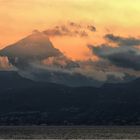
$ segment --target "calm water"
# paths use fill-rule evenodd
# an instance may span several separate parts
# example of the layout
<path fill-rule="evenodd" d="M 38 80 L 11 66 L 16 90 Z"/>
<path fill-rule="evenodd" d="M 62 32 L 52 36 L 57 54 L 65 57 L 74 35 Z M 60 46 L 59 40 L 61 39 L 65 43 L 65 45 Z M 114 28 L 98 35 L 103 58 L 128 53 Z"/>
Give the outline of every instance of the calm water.
<path fill-rule="evenodd" d="M 12 127 L 12 126 L 9 127 L 5 126 L 1 126 L 0 129 L 0 139 L 140 139 L 140 127 L 136 126 L 126 126 L 128 127 L 120 126 L 103 126 L 85 127 L 78 127 L 80 126 L 74 127 L 56 127 L 36 126 L 29 126 L 31 127 L 26 126 L 22 127 L 24 126 L 17 127 L 17 126 Z"/>

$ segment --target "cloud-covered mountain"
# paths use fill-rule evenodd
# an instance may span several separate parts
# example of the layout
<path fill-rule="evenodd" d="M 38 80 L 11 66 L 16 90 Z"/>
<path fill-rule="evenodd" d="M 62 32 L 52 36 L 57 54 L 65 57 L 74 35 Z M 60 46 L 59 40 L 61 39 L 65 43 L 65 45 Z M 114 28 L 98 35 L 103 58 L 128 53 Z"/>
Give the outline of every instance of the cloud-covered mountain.
<path fill-rule="evenodd" d="M 48 37 L 44 32 L 34 31 L 32 34 L 19 41 L 14 44 L 10 45 L 6 47 L 0 51 L 0 56 L 2 57 L 6 57 L 9 61 L 9 63 L 15 67 L 20 74 L 21 75 L 27 78 L 32 79 L 36 81 L 42 81 L 51 82 L 73 86 L 98 86 L 102 83 L 92 77 L 87 76 L 87 75 L 82 73 L 79 69 L 81 69 L 79 63 L 74 61 L 73 61 L 65 56 L 62 52 L 55 48 L 51 42 Z"/>
<path fill-rule="evenodd" d="M 105 35 L 104 38 L 107 42 L 106 44 L 92 45 L 87 45 L 94 57 L 95 54 L 99 59 L 98 61 L 91 60 L 81 61 L 74 61 L 69 58 L 59 50 L 53 46 L 52 42 L 49 40 L 48 35 L 44 32 L 34 31 L 32 34 L 13 44 L 6 47 L 0 51 L 0 69 L 2 70 L 6 69 L 13 70 L 18 70 L 19 74 L 27 78 L 37 81 L 43 81 L 64 84 L 72 86 L 101 86 L 104 82 L 117 83 L 121 83 L 130 81 L 140 76 L 139 69 L 140 71 L 140 62 L 139 64 L 140 57 L 140 53 L 138 46 L 140 42 L 138 38 L 129 38 L 117 36 L 110 34 Z M 68 26 L 77 26 L 80 28 L 77 24 L 72 23 Z M 115 44 L 115 47 L 112 45 Z"/>
<path fill-rule="evenodd" d="M 0 51 L 0 55 L 3 56 L 7 56 L 11 64 L 18 67 L 22 67 L 27 64 L 33 61 L 39 61 L 46 58 L 50 57 L 54 57 L 58 56 L 63 55 L 58 49 L 54 48 L 53 44 L 51 42 L 47 36 L 40 32 L 36 31 L 37 32 L 34 32 L 30 35 L 21 40 L 14 44 L 8 46 L 2 50 Z"/>

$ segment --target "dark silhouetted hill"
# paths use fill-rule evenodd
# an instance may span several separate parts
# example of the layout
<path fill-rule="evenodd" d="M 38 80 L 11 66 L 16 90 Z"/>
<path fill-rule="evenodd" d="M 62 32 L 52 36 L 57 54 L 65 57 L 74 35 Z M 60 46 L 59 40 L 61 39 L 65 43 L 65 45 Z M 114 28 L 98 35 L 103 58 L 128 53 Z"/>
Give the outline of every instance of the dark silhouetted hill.
<path fill-rule="evenodd" d="M 43 124 L 50 125 L 96 125 L 100 124 L 101 125 L 131 125 L 129 124 L 136 125 L 140 124 L 140 78 L 128 83 L 116 84 L 106 84 L 99 88 L 91 87 L 69 87 L 61 85 L 46 83 L 34 82 L 21 77 L 15 72 L 0 72 L 0 83 L 1 87 L 0 94 L 0 125 L 30 125 L 34 124 L 39 125 Z"/>

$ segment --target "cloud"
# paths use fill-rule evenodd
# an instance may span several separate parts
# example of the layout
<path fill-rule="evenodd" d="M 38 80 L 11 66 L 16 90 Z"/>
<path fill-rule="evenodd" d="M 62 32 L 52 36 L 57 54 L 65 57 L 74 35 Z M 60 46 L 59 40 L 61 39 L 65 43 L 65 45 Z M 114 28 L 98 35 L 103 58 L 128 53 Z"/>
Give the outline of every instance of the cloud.
<path fill-rule="evenodd" d="M 27 78 L 31 78 L 33 80 L 38 81 L 49 82 L 53 83 L 62 84 L 70 86 L 101 86 L 102 84 L 103 83 L 99 81 L 94 79 L 94 78 L 86 76 L 81 73 L 77 71 L 76 72 L 76 68 L 66 69 L 68 68 L 56 67 L 51 67 L 47 65 L 35 64 L 34 62 L 31 67 L 27 69 L 22 71 L 21 69 L 20 74 L 21 75 Z"/>
<path fill-rule="evenodd" d="M 42 32 L 48 36 L 74 36 L 75 34 L 75 33 L 70 31 L 66 26 L 58 26 L 54 27 L 50 29 L 48 29 Z"/>
<path fill-rule="evenodd" d="M 92 32 L 96 32 L 96 27 L 95 26 L 89 25 L 87 28 Z"/>
<path fill-rule="evenodd" d="M 15 69 L 9 62 L 8 58 L 6 57 L 0 57 L 0 71 L 4 71 L 7 70 L 5 71 L 15 70 Z"/>
<path fill-rule="evenodd" d="M 132 51 L 125 51 L 127 52 L 122 52 L 111 54 L 105 57 L 110 61 L 114 64 L 114 65 L 126 68 L 135 69 L 133 70 L 139 71 L 140 69 L 140 55 L 138 54 L 136 53 L 138 52 Z"/>
<path fill-rule="evenodd" d="M 116 43 L 121 46 L 135 46 L 140 45 L 140 39 L 135 38 L 131 37 L 127 38 L 113 35 L 114 34 L 107 34 L 107 36 L 106 34 L 104 38 L 108 40 L 109 41 Z"/>
<path fill-rule="evenodd" d="M 119 67 L 115 65 L 111 62 L 106 59 L 101 58 L 101 59 L 97 61 L 89 60 L 77 62 L 80 64 L 79 72 L 83 74 L 89 76 L 87 77 L 92 77 L 92 78 L 97 80 L 98 81 L 102 81 L 104 83 L 108 82 L 111 83 L 122 83 L 130 81 L 136 79 L 138 77 L 140 77 L 140 72 L 138 71 L 133 70 L 135 69 L 130 69 L 122 67 Z"/>
<path fill-rule="evenodd" d="M 106 83 L 120 83 L 129 82 L 134 80 L 138 78 L 137 77 L 133 75 L 131 75 L 127 73 L 121 73 L 117 72 L 119 73 L 115 72 L 117 73 L 112 73 L 111 75 L 111 73 L 107 75 L 107 79 Z"/>
<path fill-rule="evenodd" d="M 83 28 L 82 27 L 81 25 L 74 22 L 69 22 L 69 25 L 73 27 L 79 28 Z"/>
<path fill-rule="evenodd" d="M 55 26 L 44 31 L 42 32 L 45 34 L 52 37 L 53 35 L 53 37 L 56 36 L 62 36 L 77 37 L 87 37 L 89 36 L 89 32 L 96 32 L 96 27 L 95 27 L 92 25 L 82 25 L 81 23 L 81 25 L 77 23 L 73 22 L 69 22 L 69 23 L 63 25 Z"/>
<path fill-rule="evenodd" d="M 54 28 L 48 29 L 42 32 L 48 36 L 54 36 L 52 37 L 57 36 L 65 36 L 76 37 L 80 36 L 78 37 L 88 37 L 88 33 L 84 30 L 80 29 L 82 30 L 77 29 L 73 29 L 68 27 L 64 25 L 60 26 L 55 26 Z"/>
<path fill-rule="evenodd" d="M 88 45 L 88 47 L 92 52 L 92 53 L 96 55 L 102 59 L 105 59 L 112 63 L 113 65 L 124 68 L 132 69 L 138 71 L 140 70 L 140 50 L 135 46 L 140 44 L 140 40 L 133 38 L 125 38 L 112 35 L 109 34 L 105 36 L 105 38 L 113 42 L 118 44 L 116 45 L 118 46 L 114 47 L 108 44 L 102 44 L 97 46 L 95 45 Z"/>
<path fill-rule="evenodd" d="M 79 64 L 73 61 L 66 57 L 67 56 L 61 55 L 63 56 L 51 57 L 47 58 L 43 60 L 42 61 L 41 63 L 50 67 L 56 68 L 69 69 L 70 70 L 74 68 L 78 68 L 79 66 Z"/>

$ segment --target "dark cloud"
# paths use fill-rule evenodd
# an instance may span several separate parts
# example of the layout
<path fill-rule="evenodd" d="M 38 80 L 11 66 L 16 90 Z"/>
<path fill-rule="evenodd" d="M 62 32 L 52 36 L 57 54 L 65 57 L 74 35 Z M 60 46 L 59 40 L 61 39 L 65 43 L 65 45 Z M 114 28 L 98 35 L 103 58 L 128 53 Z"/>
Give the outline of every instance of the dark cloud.
<path fill-rule="evenodd" d="M 69 27 L 65 25 L 61 25 L 63 26 L 55 26 L 54 28 L 43 31 L 43 33 L 47 35 L 48 36 L 71 36 L 72 38 L 72 36 L 87 37 L 88 35 L 88 34 L 85 30 L 79 29 L 76 28 L 76 30 L 74 27 L 74 29 Z M 72 27 L 74 26 L 75 27 L 74 24 Z"/>
<path fill-rule="evenodd" d="M 81 25 L 77 23 L 73 22 L 69 22 L 69 23 L 57 26 L 55 26 L 44 31 L 42 32 L 45 34 L 49 36 L 68 36 L 79 37 L 77 36 L 82 37 L 87 37 L 89 36 L 89 32 L 96 32 L 96 27 L 92 25 L 89 25 L 85 24 L 87 25 L 82 25 L 81 23 Z"/>
<path fill-rule="evenodd" d="M 109 61 L 114 65 L 118 66 L 119 67 L 132 69 L 138 71 L 140 70 L 140 50 L 136 48 L 133 46 L 130 47 L 126 46 L 118 46 L 116 47 L 110 46 L 107 44 L 103 44 L 96 46 L 92 45 L 88 45 L 88 46 L 92 52 L 94 54 L 98 56 L 103 59 L 105 59 Z"/>
<path fill-rule="evenodd" d="M 69 22 L 69 25 L 73 27 L 80 28 L 82 28 L 81 25 L 74 22 Z"/>
<path fill-rule="evenodd" d="M 54 28 L 43 31 L 43 33 L 49 36 L 75 36 L 75 33 L 70 30 L 64 25 L 60 26 L 55 26 Z"/>
<path fill-rule="evenodd" d="M 43 31 L 43 33 L 49 36 L 65 36 L 67 34 L 65 33 L 60 30 L 59 31 L 59 27 L 58 29 L 56 28 L 52 29 L 50 29 Z"/>
<path fill-rule="evenodd" d="M 90 45 L 89 43 L 88 47 L 92 52 L 92 53 L 97 55 L 101 57 L 104 57 L 109 54 L 115 53 L 117 51 L 118 52 L 120 48 L 118 48 L 116 49 L 111 46 L 107 44 L 95 45 Z"/>
<path fill-rule="evenodd" d="M 135 69 L 133 70 L 139 71 L 140 69 L 140 55 L 138 54 L 134 51 L 125 51 L 127 52 L 114 53 L 107 56 L 105 57 L 115 65 L 121 67 Z"/>
<path fill-rule="evenodd" d="M 140 51 L 136 46 L 140 45 L 140 39 L 135 38 L 131 37 L 126 38 L 124 37 L 116 36 L 112 34 L 106 34 L 104 38 L 110 42 L 116 43 L 117 45 L 118 46 L 114 47 L 108 44 L 102 44 L 97 46 L 95 45 L 88 45 L 89 49 L 93 52 L 92 53 L 98 56 L 102 59 L 108 60 L 110 62 L 114 65 L 119 67 L 131 69 L 138 71 L 140 70 Z"/>
<path fill-rule="evenodd" d="M 107 34 L 106 36 L 105 34 L 105 39 L 108 39 L 106 40 L 119 44 L 117 45 L 126 46 L 135 46 L 140 45 L 140 39 L 135 38 L 131 37 L 127 38 L 113 35 L 114 34 Z"/>
<path fill-rule="evenodd" d="M 89 25 L 87 28 L 92 32 L 96 32 L 96 27 L 95 26 Z"/>

